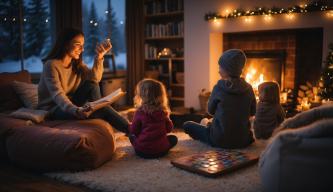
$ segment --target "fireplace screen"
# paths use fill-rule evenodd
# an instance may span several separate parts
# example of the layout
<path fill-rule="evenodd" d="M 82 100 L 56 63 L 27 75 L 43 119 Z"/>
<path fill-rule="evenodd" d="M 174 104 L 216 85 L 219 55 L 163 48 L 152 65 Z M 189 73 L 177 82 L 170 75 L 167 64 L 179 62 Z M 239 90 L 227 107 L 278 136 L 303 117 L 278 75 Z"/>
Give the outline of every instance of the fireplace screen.
<path fill-rule="evenodd" d="M 259 84 L 265 81 L 274 81 L 279 83 L 281 90 L 283 87 L 284 65 L 285 61 L 285 51 L 244 51 L 247 57 L 247 61 L 243 71 L 242 75 L 246 80 L 246 81 L 252 85 L 254 89 L 258 89 L 257 88 Z"/>

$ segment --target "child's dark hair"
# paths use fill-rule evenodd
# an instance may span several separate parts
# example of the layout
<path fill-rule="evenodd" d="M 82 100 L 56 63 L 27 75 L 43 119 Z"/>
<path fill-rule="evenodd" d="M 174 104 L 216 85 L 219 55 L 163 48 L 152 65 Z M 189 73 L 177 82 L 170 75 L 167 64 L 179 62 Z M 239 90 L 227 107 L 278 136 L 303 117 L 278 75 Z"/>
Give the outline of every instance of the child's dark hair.
<path fill-rule="evenodd" d="M 264 82 L 258 86 L 259 97 L 259 101 L 263 102 L 274 103 L 280 103 L 280 89 L 278 83 L 274 82 Z"/>
<path fill-rule="evenodd" d="M 152 79 L 143 79 L 137 84 L 136 89 L 136 95 L 134 99 L 135 106 L 139 109 L 145 111 L 143 112 L 151 113 L 158 110 L 162 110 L 167 113 L 168 113 L 169 115 L 170 111 L 168 104 L 168 100 L 165 87 L 162 83 L 156 80 Z"/>

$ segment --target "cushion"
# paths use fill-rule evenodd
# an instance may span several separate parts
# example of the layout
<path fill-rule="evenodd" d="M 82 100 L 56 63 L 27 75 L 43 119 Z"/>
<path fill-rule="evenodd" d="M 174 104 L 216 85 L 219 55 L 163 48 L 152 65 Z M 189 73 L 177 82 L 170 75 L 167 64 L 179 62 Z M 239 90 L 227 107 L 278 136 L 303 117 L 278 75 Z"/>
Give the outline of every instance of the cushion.
<path fill-rule="evenodd" d="M 277 192 L 294 191 L 333 191 L 332 177 L 333 165 L 333 118 L 321 119 L 296 129 L 289 129 L 282 131 L 275 136 L 270 144 L 265 149 L 260 158 L 259 165 L 259 169 L 261 180 L 263 187 L 263 191 Z"/>
<path fill-rule="evenodd" d="M 98 167 L 107 161 L 110 160 L 115 150 L 115 142 L 112 127 L 105 121 L 98 119 L 87 119 L 89 120 L 65 121 L 55 121 L 53 124 L 48 121 L 44 124 L 40 124 L 31 126 L 23 126 L 15 128 L 10 136 L 8 136 L 6 143 L 9 159 L 14 163 L 21 167 L 43 172 L 48 171 L 61 171 L 59 170 L 75 171 L 91 169 Z"/>
<path fill-rule="evenodd" d="M 17 81 L 13 81 L 12 85 L 16 93 L 19 97 L 20 99 L 23 103 L 26 108 L 32 109 L 36 109 L 38 102 L 38 85 L 30 83 L 21 82 Z"/>
<path fill-rule="evenodd" d="M 4 114 L 0 114 L 0 125 L 1 123 L 0 130 L 0 160 L 8 160 L 8 158 L 6 146 L 6 138 L 12 133 L 13 129 L 17 128 L 18 127 L 25 126 L 27 125 L 27 121 L 25 120 L 16 119 Z"/>
<path fill-rule="evenodd" d="M 22 82 L 31 83 L 31 79 L 30 74 L 26 71 L 20 71 L 22 72 L 10 73 L 0 73 L 0 88 L 1 92 L 0 103 L 0 112 L 3 112 L 17 109 L 22 106 L 22 103 L 19 98 L 16 94 L 12 86 L 12 83 L 14 80 Z"/>
<path fill-rule="evenodd" d="M 43 122 L 48 114 L 48 111 L 42 110 L 37 110 L 25 108 L 21 108 L 11 113 L 10 116 L 21 119 L 30 120 L 34 122 L 35 123 L 39 123 Z"/>
<path fill-rule="evenodd" d="M 280 126 L 276 129 L 274 134 L 273 135 L 277 132 L 282 131 L 280 130 L 291 128 L 291 129 L 296 128 L 302 127 L 303 126 L 308 125 L 318 120 L 326 118 L 333 118 L 333 102 L 329 102 L 318 107 L 313 108 L 307 111 L 300 113 L 299 113 L 293 117 L 289 118 L 282 122 Z"/>

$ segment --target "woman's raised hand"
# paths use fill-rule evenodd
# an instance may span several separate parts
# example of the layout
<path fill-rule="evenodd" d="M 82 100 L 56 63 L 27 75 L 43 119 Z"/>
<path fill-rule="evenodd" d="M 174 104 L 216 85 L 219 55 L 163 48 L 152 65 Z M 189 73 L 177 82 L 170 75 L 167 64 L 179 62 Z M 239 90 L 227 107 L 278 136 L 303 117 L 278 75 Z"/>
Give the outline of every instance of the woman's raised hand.
<path fill-rule="evenodd" d="M 98 43 L 95 50 L 97 58 L 98 59 L 102 59 L 107 52 L 112 48 L 112 43 L 111 45 L 110 39 L 106 39 L 105 41 L 99 44 Z"/>

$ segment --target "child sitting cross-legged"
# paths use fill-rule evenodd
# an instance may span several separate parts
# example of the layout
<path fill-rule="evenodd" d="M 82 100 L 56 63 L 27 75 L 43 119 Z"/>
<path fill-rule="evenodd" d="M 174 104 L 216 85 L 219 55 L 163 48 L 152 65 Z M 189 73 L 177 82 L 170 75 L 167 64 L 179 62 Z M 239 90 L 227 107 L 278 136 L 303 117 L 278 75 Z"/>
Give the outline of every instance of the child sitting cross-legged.
<path fill-rule="evenodd" d="M 144 79 L 138 83 L 136 87 L 136 95 L 134 99 L 135 104 L 137 108 L 131 125 L 130 126 L 130 141 L 134 148 L 137 155 L 144 158 L 156 158 L 161 157 L 167 154 L 169 150 L 177 144 L 178 140 L 176 136 L 172 135 L 167 135 L 173 128 L 173 124 L 169 117 L 170 113 L 166 91 L 164 85 L 160 82 L 156 80 L 150 79 Z"/>
<path fill-rule="evenodd" d="M 231 49 L 224 52 L 218 61 L 219 65 L 219 73 L 221 78 L 214 87 L 208 102 L 208 111 L 213 117 L 212 122 L 205 126 L 191 121 L 185 122 L 183 126 L 185 133 L 189 134 L 193 139 L 197 139 L 212 146 L 224 148 L 242 148 L 248 146 L 254 141 L 253 134 L 250 128 L 250 117 L 255 115 L 256 109 L 256 99 L 251 85 L 247 83 L 244 79 L 240 77 L 241 74 L 246 61 L 246 57 L 243 51 L 236 49 Z"/>

